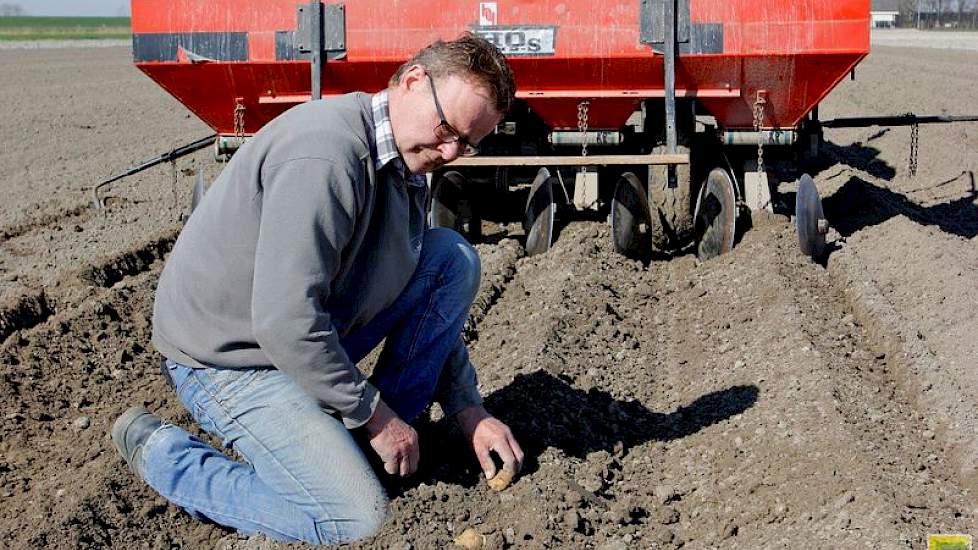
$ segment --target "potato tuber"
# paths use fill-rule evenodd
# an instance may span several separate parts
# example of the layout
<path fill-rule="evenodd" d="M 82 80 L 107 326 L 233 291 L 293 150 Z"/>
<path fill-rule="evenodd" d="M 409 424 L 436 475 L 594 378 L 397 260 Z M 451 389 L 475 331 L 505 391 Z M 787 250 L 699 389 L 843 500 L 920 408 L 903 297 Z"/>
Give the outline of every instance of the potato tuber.
<path fill-rule="evenodd" d="M 455 544 L 469 550 L 475 550 L 480 548 L 486 543 L 486 537 L 470 527 L 466 529 L 453 540 Z"/>
<path fill-rule="evenodd" d="M 515 475 L 507 470 L 503 469 L 498 471 L 495 476 L 487 481 L 490 488 L 496 491 L 501 491 L 507 488 L 512 482 Z"/>

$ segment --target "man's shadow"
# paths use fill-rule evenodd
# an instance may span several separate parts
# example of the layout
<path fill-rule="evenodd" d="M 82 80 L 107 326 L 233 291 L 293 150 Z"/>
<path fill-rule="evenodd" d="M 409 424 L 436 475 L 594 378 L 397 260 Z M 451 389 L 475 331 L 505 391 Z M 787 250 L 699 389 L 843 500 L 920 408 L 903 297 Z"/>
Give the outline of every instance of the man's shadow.
<path fill-rule="evenodd" d="M 755 385 L 735 386 L 706 394 L 673 412 L 663 413 L 651 411 L 639 402 L 617 400 L 607 392 L 595 389 L 584 391 L 545 371 L 538 371 L 531 374 L 519 375 L 507 386 L 485 398 L 485 408 L 510 427 L 525 453 L 522 475 L 531 474 L 539 468 L 537 457 L 547 448 L 554 447 L 571 456 L 583 458 L 589 453 L 601 450 L 611 452 L 619 445 L 625 450 L 650 441 L 666 441 L 687 436 L 745 411 L 757 401 L 759 390 Z M 450 419 L 442 419 L 438 423 L 420 426 L 422 463 L 418 474 L 404 484 L 403 490 L 422 482 L 429 484 L 442 482 L 470 487 L 478 483 L 481 473 L 476 458 Z"/>

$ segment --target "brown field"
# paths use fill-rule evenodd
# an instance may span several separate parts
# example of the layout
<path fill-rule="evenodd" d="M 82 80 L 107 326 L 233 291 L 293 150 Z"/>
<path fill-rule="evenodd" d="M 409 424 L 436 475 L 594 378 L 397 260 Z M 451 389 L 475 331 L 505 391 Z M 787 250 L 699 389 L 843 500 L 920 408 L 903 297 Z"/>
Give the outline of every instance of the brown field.
<path fill-rule="evenodd" d="M 690 255 L 645 266 L 612 253 L 607 224 L 577 220 L 563 230 L 554 251 L 525 259 L 517 239 L 481 244 L 485 281 L 473 313 L 470 347 L 489 407 L 512 426 L 529 454 L 524 473 L 509 490 L 497 494 L 480 482 L 476 462 L 443 421 L 422 429 L 422 471 L 407 481 L 387 480 L 393 500 L 391 520 L 380 535 L 357 548 L 441 548 L 468 526 L 488 535 L 487 548 L 926 548 L 927 533 L 978 533 L 978 412 L 978 189 L 978 123 L 921 127 L 918 175 L 908 176 L 909 128 L 829 130 L 815 175 L 833 231 L 833 251 L 824 267 L 801 257 L 788 215 L 759 215 L 732 254 L 700 264 Z M 192 173 L 202 169 L 210 180 L 220 169 L 206 151 L 119 182 L 110 189 L 107 210 L 91 210 L 89 189 L 97 181 L 143 159 L 206 135 L 209 130 L 133 67 L 127 48 L 0 50 L 0 173 L 6 173 L 0 223 L 0 548 L 277 548 L 195 521 L 160 498 L 127 470 L 106 433 L 117 414 L 138 402 L 187 427 L 189 418 L 160 377 L 149 337 L 152 296 L 157 276 L 188 207 Z M 880 47 L 822 103 L 821 117 L 978 111 L 978 52 Z M 778 187 L 790 199 L 791 182 Z"/>

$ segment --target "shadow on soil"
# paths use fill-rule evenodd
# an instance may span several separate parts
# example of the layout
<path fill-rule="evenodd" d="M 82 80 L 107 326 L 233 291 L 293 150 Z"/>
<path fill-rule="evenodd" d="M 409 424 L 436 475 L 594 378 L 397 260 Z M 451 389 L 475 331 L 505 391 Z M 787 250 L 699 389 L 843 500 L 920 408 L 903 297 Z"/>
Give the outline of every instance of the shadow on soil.
<path fill-rule="evenodd" d="M 548 447 L 558 448 L 568 455 L 582 459 L 595 450 L 613 452 L 617 446 L 624 450 L 651 441 L 665 441 L 685 437 L 747 410 L 758 400 L 759 389 L 753 385 L 732 387 L 703 395 L 691 403 L 669 413 L 652 412 L 637 401 L 627 402 L 613 398 L 609 393 L 595 389 L 585 391 L 575 388 L 563 379 L 541 370 L 527 375 L 518 375 L 512 383 L 488 396 L 485 401 L 486 407 L 512 429 L 525 453 L 522 475 L 531 474 L 539 468 L 537 457 Z M 419 476 L 409 484 L 444 482 L 470 487 L 480 482 L 480 472 L 472 452 L 445 419 L 436 424 L 419 428 L 422 439 L 422 468 Z M 442 449 L 442 453 L 435 453 L 430 449 Z"/>
<path fill-rule="evenodd" d="M 912 190 L 906 195 L 878 186 L 859 177 L 851 177 L 835 194 L 823 198 L 823 209 L 830 224 L 846 238 L 864 228 L 880 224 L 893 217 L 902 215 L 922 225 L 934 226 L 947 233 L 971 239 L 978 234 L 978 191 L 974 171 L 964 171 L 954 178 Z M 799 178 L 802 171 L 814 176 L 839 165 L 846 165 L 865 172 L 881 180 L 892 181 L 896 173 L 894 168 L 878 158 L 880 150 L 857 143 L 842 147 L 827 141 L 821 145 L 821 153 L 817 159 L 809 159 L 797 167 L 797 171 L 782 174 L 781 179 L 786 181 Z M 938 204 L 923 206 L 907 197 L 918 192 L 933 192 L 962 180 L 969 189 L 963 196 Z M 794 215 L 795 193 L 784 193 L 775 210 L 790 216 Z M 870 138 L 870 142 L 887 133 L 885 128 Z"/>
<path fill-rule="evenodd" d="M 859 142 L 844 146 L 840 146 L 825 140 L 821 146 L 818 158 L 806 160 L 802 169 L 813 176 L 840 164 L 848 166 L 865 172 L 877 178 L 890 181 L 896 176 L 896 170 L 886 162 L 879 159 L 880 150 L 874 147 L 868 147 Z M 878 137 L 881 133 L 871 139 Z"/>
<path fill-rule="evenodd" d="M 978 236 L 978 207 L 975 203 L 978 197 L 974 172 L 966 171 L 954 178 L 916 191 L 933 190 L 964 179 L 970 188 L 966 195 L 946 202 L 925 207 L 915 203 L 904 195 L 875 185 L 857 177 L 852 177 L 834 194 L 823 199 L 823 206 L 827 220 L 846 238 L 864 228 L 877 225 L 895 216 L 902 215 L 922 225 L 935 226 L 947 233 L 967 238 Z"/>

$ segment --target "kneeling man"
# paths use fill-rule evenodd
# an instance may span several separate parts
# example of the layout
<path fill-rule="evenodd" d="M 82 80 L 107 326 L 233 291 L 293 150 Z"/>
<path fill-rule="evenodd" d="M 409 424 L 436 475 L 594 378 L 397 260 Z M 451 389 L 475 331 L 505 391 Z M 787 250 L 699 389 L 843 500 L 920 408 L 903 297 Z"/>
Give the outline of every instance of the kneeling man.
<path fill-rule="evenodd" d="M 515 86 L 511 69 L 497 48 L 467 33 L 456 40 L 429 45 L 397 70 L 387 89 L 373 95 L 355 93 L 296 106 L 266 125 L 236 153 L 183 229 L 160 277 L 154 308 L 153 344 L 165 356 L 164 373 L 197 423 L 247 460 L 236 462 L 179 427 L 166 423 L 140 406 L 128 410 L 114 423 L 112 438 L 131 468 L 159 493 L 194 516 L 250 533 L 260 532 L 279 540 L 338 543 L 373 535 L 386 519 L 387 497 L 364 452 L 378 454 L 388 474 L 406 476 L 416 471 L 419 459 L 418 437 L 411 425 L 435 401 L 459 423 L 488 478 L 497 471 L 490 454 L 495 451 L 511 474 L 519 470 L 524 455 L 508 427 L 483 409 L 474 369 L 460 334 L 480 280 L 479 258 L 473 248 L 451 229 L 426 229 L 427 173 L 462 155 L 474 154 L 476 144 L 493 130 L 513 101 Z M 386 338 L 378 364 L 368 379 L 355 365 Z"/>

